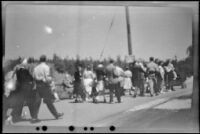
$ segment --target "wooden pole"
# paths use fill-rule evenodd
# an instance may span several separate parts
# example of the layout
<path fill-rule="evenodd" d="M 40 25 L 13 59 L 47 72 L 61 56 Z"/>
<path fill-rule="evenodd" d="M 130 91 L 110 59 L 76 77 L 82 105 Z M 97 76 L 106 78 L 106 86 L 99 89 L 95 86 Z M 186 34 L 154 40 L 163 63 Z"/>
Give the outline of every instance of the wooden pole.
<path fill-rule="evenodd" d="M 128 45 L 128 54 L 131 55 L 132 55 L 132 48 L 131 39 L 131 35 L 130 24 L 129 15 L 128 6 L 125 7 L 126 11 L 126 19 L 127 27 L 127 31 Z"/>
<path fill-rule="evenodd" d="M 192 101 L 192 105 L 191 109 L 192 111 L 191 113 L 193 117 L 193 122 L 194 127 L 199 129 L 199 64 L 198 66 L 199 60 L 199 51 L 198 46 L 199 48 L 198 43 L 199 39 L 198 36 L 199 32 L 198 34 L 199 26 L 199 21 L 198 17 L 199 17 L 198 13 L 195 12 L 193 15 L 193 23 L 192 28 L 193 32 L 192 36 L 193 38 L 192 42 L 193 40 L 193 53 L 194 51 L 193 57 L 194 55 L 193 62 L 193 86 Z"/>

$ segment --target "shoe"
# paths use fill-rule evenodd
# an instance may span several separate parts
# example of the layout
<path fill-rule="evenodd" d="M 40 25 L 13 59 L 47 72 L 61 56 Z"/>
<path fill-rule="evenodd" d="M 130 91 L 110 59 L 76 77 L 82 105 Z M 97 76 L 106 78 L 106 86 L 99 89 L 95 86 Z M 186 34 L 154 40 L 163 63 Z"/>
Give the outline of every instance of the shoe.
<path fill-rule="evenodd" d="M 12 125 L 13 123 L 12 116 L 10 116 L 5 120 L 5 124 L 8 125 Z"/>
<path fill-rule="evenodd" d="M 37 118 L 33 118 L 31 121 L 31 123 L 37 123 L 42 121 Z"/>
<path fill-rule="evenodd" d="M 56 117 L 56 119 L 57 119 L 61 118 L 64 114 L 65 113 L 58 113 Z"/>
<path fill-rule="evenodd" d="M 176 91 L 173 87 L 171 90 L 172 91 Z"/>
<path fill-rule="evenodd" d="M 114 104 L 113 100 L 111 103 L 110 101 L 110 104 Z"/>
<path fill-rule="evenodd" d="M 152 97 L 154 97 L 154 95 L 152 94 L 149 95 Z"/>
<path fill-rule="evenodd" d="M 124 101 L 120 100 L 122 101 L 118 101 L 118 103 L 122 103 Z"/>
<path fill-rule="evenodd" d="M 93 99 L 93 103 L 98 103 L 97 100 L 98 99 Z"/>

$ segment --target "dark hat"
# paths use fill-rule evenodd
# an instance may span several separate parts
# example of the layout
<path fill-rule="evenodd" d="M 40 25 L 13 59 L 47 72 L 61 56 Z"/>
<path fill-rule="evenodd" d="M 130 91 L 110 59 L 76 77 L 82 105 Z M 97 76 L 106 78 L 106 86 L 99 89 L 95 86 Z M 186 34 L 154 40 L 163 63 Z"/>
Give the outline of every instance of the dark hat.
<path fill-rule="evenodd" d="M 40 58 L 40 62 L 46 62 L 46 55 L 41 55 Z"/>

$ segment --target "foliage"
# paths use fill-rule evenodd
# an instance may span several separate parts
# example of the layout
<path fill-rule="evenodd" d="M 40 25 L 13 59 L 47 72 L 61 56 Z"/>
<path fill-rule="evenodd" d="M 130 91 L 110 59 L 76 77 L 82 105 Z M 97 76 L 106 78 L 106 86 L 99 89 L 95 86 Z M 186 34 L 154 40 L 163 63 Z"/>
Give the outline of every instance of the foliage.
<path fill-rule="evenodd" d="M 47 62 L 50 64 L 54 71 L 56 70 L 57 72 L 62 74 L 67 72 L 68 73 L 71 75 L 73 75 L 75 71 L 75 70 L 76 63 L 79 63 L 83 65 L 83 67 L 85 67 L 89 65 L 92 65 L 94 69 L 95 69 L 100 61 L 92 59 L 92 57 L 87 58 L 83 59 L 80 59 L 78 55 L 77 58 L 78 59 L 70 59 L 67 57 L 63 59 L 58 56 L 59 55 L 54 54 L 52 59 L 48 59 Z M 188 57 L 182 60 L 179 60 L 179 61 L 176 59 L 172 61 L 176 69 L 177 73 L 182 74 L 180 75 L 190 77 L 192 74 L 193 76 L 193 47 L 191 46 L 190 45 L 186 51 L 188 55 Z M 20 62 L 20 58 L 13 60 L 9 60 L 2 70 L 4 70 L 4 74 L 13 69 L 15 65 L 19 63 Z M 125 60 L 121 60 L 123 59 L 118 55 L 115 61 L 116 65 L 117 65 L 123 68 L 126 66 Z M 109 63 L 110 58 L 106 58 L 102 60 L 103 64 L 106 65 Z M 38 59 L 33 59 L 37 62 L 38 62 Z"/>

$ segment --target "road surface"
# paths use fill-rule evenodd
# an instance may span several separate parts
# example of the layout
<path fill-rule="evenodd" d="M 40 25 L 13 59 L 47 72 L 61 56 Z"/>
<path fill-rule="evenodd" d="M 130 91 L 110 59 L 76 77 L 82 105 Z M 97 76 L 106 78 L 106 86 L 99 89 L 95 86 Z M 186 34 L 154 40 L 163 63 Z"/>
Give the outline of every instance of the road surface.
<path fill-rule="evenodd" d="M 170 92 L 153 97 L 148 96 L 142 97 L 133 98 L 132 96 L 127 95 L 122 97 L 123 103 L 116 103 L 112 104 L 106 103 L 101 103 L 95 104 L 91 102 L 79 103 L 74 103 L 73 104 L 74 100 L 63 100 L 54 104 L 59 112 L 63 112 L 64 114 L 63 118 L 56 120 L 54 118 L 48 110 L 45 104 L 43 102 L 40 108 L 39 114 L 39 118 L 42 121 L 34 124 L 30 123 L 30 116 L 27 107 L 24 107 L 24 111 L 27 111 L 27 120 L 16 123 L 10 127 L 17 126 L 15 129 L 17 132 L 18 125 L 20 129 L 23 126 L 27 127 L 30 126 L 57 126 L 55 127 L 63 126 L 67 127 L 72 125 L 76 127 L 107 127 L 113 125 L 117 127 L 125 127 L 127 130 L 127 127 L 134 127 L 139 128 L 137 127 L 143 128 L 149 122 L 151 122 L 158 118 L 155 118 L 157 113 L 152 110 L 151 108 L 166 102 L 174 98 L 181 96 L 187 95 L 191 95 L 192 91 L 192 80 L 188 80 L 187 85 L 188 85 L 186 89 L 182 89 L 179 87 L 175 87 L 176 91 Z M 144 112 L 148 110 L 151 113 L 144 115 Z M 142 116 L 145 117 L 140 121 L 137 120 Z M 4 127 L 5 132 L 9 126 Z M 109 97 L 107 95 L 107 101 L 109 101 Z M 167 113 L 165 109 L 163 115 Z M 115 97 L 115 101 L 117 101 L 116 99 Z M 10 131 L 13 129 L 9 129 Z M 103 102 L 103 97 L 102 100 Z"/>

